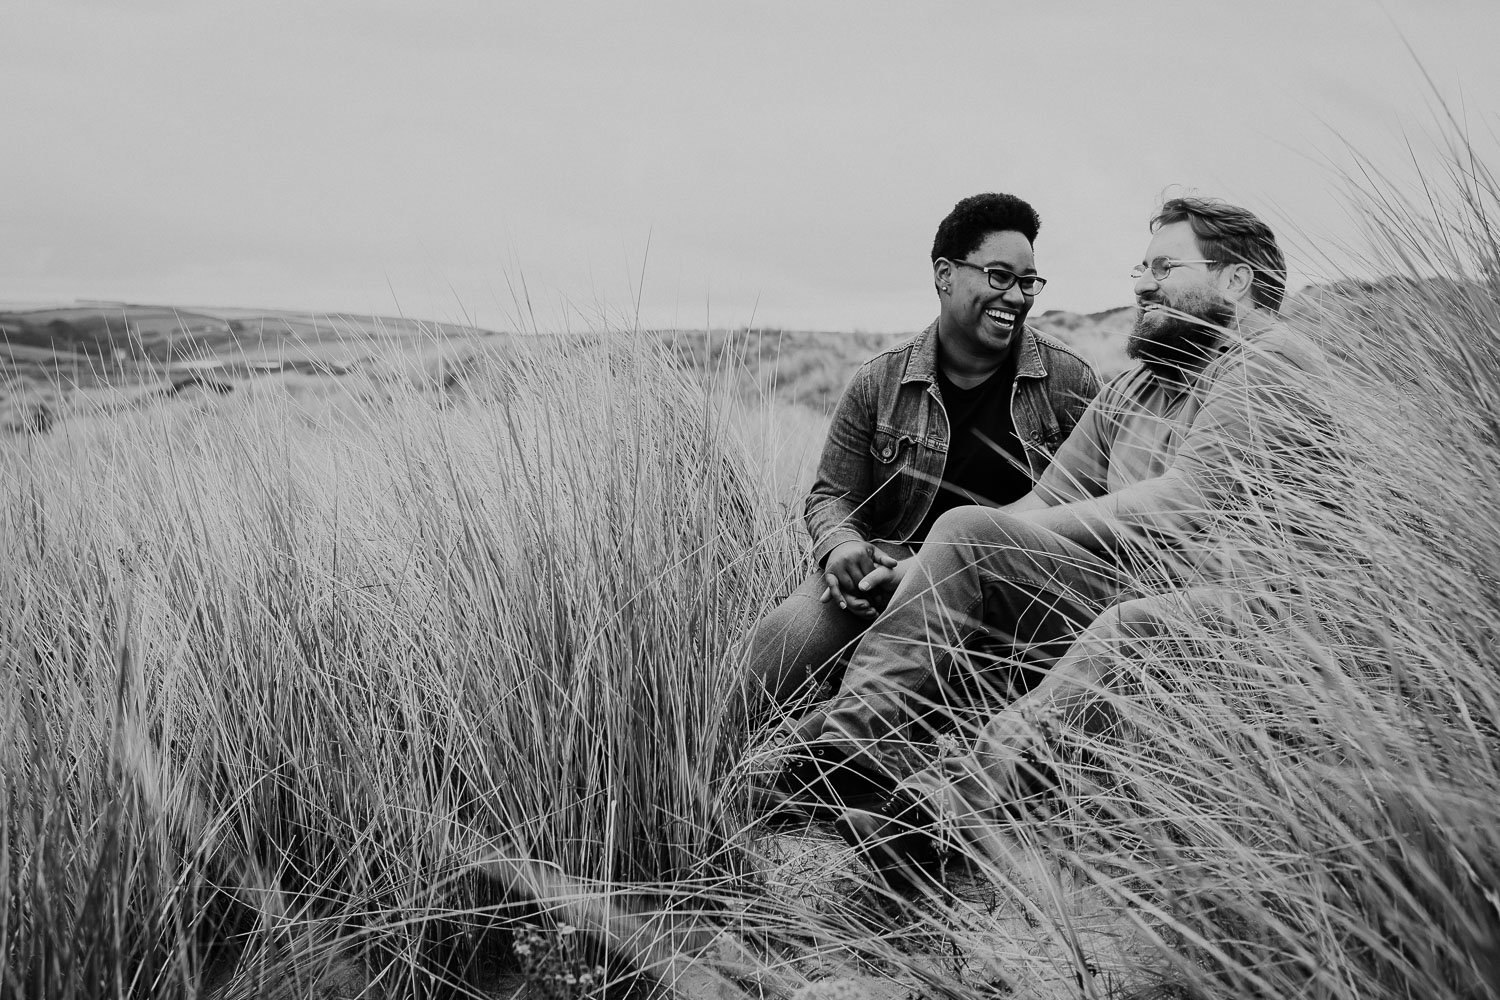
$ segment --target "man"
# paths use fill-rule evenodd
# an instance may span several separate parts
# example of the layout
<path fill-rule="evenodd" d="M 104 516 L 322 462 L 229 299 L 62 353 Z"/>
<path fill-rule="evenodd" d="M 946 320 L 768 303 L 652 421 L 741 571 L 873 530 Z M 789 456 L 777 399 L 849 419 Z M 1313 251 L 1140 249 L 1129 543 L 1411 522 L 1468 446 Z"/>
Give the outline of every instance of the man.
<path fill-rule="evenodd" d="M 1026 493 L 1099 388 L 1093 369 L 1075 353 L 1026 327 L 1026 318 L 1045 283 L 1035 268 L 1034 245 L 1041 224 L 1035 209 L 1014 195 L 989 193 L 962 199 L 938 227 L 931 252 L 932 275 L 939 301 L 939 317 L 917 337 L 866 362 L 854 376 L 837 406 L 805 510 L 816 571 L 787 599 L 757 624 L 748 643 L 751 682 L 779 706 L 829 678 L 838 654 L 868 626 L 890 593 L 879 588 L 861 590 L 857 584 L 874 570 L 913 553 L 943 512 L 959 505 L 1010 503 Z"/>
<path fill-rule="evenodd" d="M 1079 692 L 1109 680 L 1109 664 L 1135 636 L 1150 634 L 1164 617 L 1162 595 L 1192 576 L 1184 568 L 1213 554 L 1204 529 L 1240 501 L 1247 470 L 1272 442 L 1291 434 L 1307 397 L 1300 380 L 1321 367 L 1316 352 L 1277 321 L 1284 285 L 1284 259 L 1268 226 L 1248 211 L 1211 199 L 1177 198 L 1157 213 L 1143 263 L 1133 270 L 1139 314 L 1128 352 L 1141 364 L 1107 384 L 1030 494 L 999 510 L 959 507 L 938 519 L 917 557 L 872 571 L 858 586 L 897 586 L 887 609 L 860 641 L 838 695 L 800 727 L 806 742 L 777 777 L 783 795 L 847 812 L 840 825 L 846 837 L 862 845 L 893 844 L 870 854 L 877 864 L 920 858 L 934 844 L 923 828 L 935 813 L 963 806 L 972 819 L 1004 808 L 992 790 L 1025 785 L 1025 746 L 1013 744 L 1048 707 L 1076 719 L 1089 709 Z M 953 653 L 976 634 L 994 635 L 1012 647 L 1015 659 L 1041 673 L 1056 662 L 1059 672 L 985 727 L 970 754 L 934 766 L 921 742 L 953 719 L 946 693 L 984 673 Z M 968 781 L 999 762 L 1015 771 L 1014 780 Z M 1211 590 L 1184 597 L 1233 607 L 1231 598 Z M 1088 635 L 1058 663 L 1078 633 L 1092 622 Z"/>

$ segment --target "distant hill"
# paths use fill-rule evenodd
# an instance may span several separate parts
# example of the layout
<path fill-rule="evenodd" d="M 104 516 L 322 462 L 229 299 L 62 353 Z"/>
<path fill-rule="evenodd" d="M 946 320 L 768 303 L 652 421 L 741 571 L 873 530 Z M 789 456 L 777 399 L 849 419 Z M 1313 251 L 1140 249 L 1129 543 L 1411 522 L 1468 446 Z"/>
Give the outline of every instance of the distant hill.
<path fill-rule="evenodd" d="M 71 307 L 40 309 L 16 312 L 0 312 L 0 336 L 6 345 L 48 350 L 62 354 L 89 357 L 105 361 L 123 359 L 163 362 L 204 355 L 232 341 L 235 330 L 229 321 L 216 316 L 163 307 L 83 305 Z"/>
<path fill-rule="evenodd" d="M 0 430 L 44 430 L 74 409 L 70 404 L 100 387 L 129 389 L 133 404 L 179 397 L 186 386 L 226 395 L 243 379 L 284 372 L 337 376 L 362 367 L 391 373 L 442 366 L 453 357 L 476 353 L 478 344 L 500 335 L 482 329 L 396 317 L 235 308 L 194 308 L 105 302 L 81 302 L 65 305 L 0 306 Z"/>
<path fill-rule="evenodd" d="M 75 388 L 158 380 L 178 370 L 221 370 L 230 376 L 277 369 L 338 371 L 372 352 L 413 344 L 492 335 L 490 331 L 403 318 L 336 313 L 81 302 L 65 306 L 7 308 L 0 304 L 0 362 L 12 377 L 27 377 Z"/>
<path fill-rule="evenodd" d="M 0 346 L 39 349 L 105 361 L 168 363 L 235 354 L 250 355 L 292 346 L 299 348 L 359 339 L 486 333 L 465 327 L 393 317 L 273 310 L 188 308 L 117 303 L 84 303 L 61 307 L 7 309 L 0 304 Z"/>

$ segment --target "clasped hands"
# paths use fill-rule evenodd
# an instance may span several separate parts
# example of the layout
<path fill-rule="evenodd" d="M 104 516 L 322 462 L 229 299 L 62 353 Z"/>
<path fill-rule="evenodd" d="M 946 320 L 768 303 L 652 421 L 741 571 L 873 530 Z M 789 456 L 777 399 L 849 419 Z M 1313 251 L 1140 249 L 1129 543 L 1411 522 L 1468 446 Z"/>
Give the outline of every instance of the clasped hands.
<path fill-rule="evenodd" d="M 883 610 L 905 574 L 910 560 L 897 560 L 870 543 L 862 540 L 852 540 L 840 544 L 830 551 L 824 566 L 824 580 L 826 587 L 820 598 L 821 602 L 836 601 L 841 608 L 861 618 L 872 619 Z"/>

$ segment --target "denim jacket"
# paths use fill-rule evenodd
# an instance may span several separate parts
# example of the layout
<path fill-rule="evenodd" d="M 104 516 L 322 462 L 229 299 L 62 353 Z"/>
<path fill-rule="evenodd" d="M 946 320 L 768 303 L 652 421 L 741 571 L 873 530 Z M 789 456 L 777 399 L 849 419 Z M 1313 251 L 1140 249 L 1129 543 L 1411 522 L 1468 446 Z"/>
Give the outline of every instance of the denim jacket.
<path fill-rule="evenodd" d="M 834 547 L 849 540 L 908 541 L 921 525 L 936 495 L 946 462 L 950 431 L 937 380 L 937 321 L 913 339 L 864 363 L 852 378 L 833 415 L 814 484 L 806 500 L 805 519 L 811 535 L 813 560 L 820 565 Z M 1022 443 L 1033 480 L 1046 468 L 1055 449 L 1065 440 L 1100 386 L 1092 366 L 1066 347 L 1023 327 L 1018 343 L 1011 411 L 1018 439 Z"/>

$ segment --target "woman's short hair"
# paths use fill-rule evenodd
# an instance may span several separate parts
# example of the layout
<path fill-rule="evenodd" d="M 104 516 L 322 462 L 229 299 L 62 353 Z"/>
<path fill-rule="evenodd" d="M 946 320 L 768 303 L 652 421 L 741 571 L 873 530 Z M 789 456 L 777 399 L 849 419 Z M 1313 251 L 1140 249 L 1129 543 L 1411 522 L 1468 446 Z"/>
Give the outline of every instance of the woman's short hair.
<path fill-rule="evenodd" d="M 1031 205 L 1016 196 L 1002 193 L 982 193 L 967 197 L 957 203 L 937 229 L 931 256 L 934 262 L 940 258 L 963 259 L 980 245 L 991 233 L 1003 231 L 1018 231 L 1034 245 L 1041 224 L 1039 215 Z"/>

